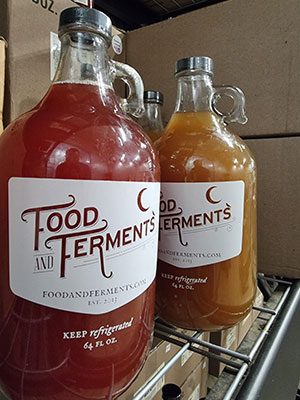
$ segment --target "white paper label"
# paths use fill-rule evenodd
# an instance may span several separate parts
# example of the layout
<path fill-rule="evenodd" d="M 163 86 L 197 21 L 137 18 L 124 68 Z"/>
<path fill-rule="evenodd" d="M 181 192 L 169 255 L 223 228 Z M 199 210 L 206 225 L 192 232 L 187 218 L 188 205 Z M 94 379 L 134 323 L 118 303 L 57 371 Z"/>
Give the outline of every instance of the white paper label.
<path fill-rule="evenodd" d="M 71 0 L 75 3 L 81 6 L 89 7 L 90 8 L 94 7 L 94 0 Z"/>
<path fill-rule="evenodd" d="M 75 0 L 74 2 L 81 5 L 88 7 L 89 5 L 89 0 Z"/>
<path fill-rule="evenodd" d="M 239 255 L 242 249 L 244 201 L 244 181 L 231 181 L 229 182 L 187 183 L 162 183 L 160 207 L 160 226 L 159 259 L 180 268 L 186 268 L 197 267 L 216 263 L 230 259 Z"/>
<path fill-rule="evenodd" d="M 232 328 L 228 328 L 227 332 L 226 333 L 226 341 L 225 345 L 226 349 L 228 349 L 232 346 L 234 341 L 236 340 L 237 336 L 237 326 L 233 326 Z"/>
<path fill-rule="evenodd" d="M 159 200 L 159 183 L 139 182 L 121 182 L 51 179 L 11 178 L 9 182 L 9 239 L 10 261 L 10 288 L 18 296 L 33 302 L 58 309 L 89 314 L 100 314 L 112 311 L 130 302 L 144 292 L 154 280 L 156 271 Z"/>
<path fill-rule="evenodd" d="M 235 326 L 233 327 L 228 329 L 227 334 L 226 340 L 226 344 L 225 347 L 229 349 L 232 345 L 237 337 L 237 326 Z"/>
<path fill-rule="evenodd" d="M 120 55 L 122 53 L 123 49 L 122 39 L 117 35 L 114 35 L 112 38 L 112 47 L 114 52 L 118 55 Z"/>
<path fill-rule="evenodd" d="M 190 358 L 193 354 L 193 351 L 187 350 L 186 350 L 181 357 L 181 367 L 184 366 L 184 365 Z"/>
<path fill-rule="evenodd" d="M 199 400 L 200 396 L 200 384 L 198 384 L 192 393 L 188 398 L 188 400 Z"/>

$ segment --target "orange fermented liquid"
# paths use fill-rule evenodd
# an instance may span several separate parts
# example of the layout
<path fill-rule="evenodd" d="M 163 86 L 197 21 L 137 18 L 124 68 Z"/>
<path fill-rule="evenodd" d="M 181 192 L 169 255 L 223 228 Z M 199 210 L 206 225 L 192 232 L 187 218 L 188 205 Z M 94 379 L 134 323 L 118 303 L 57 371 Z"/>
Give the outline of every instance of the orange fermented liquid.
<path fill-rule="evenodd" d="M 217 115 L 209 111 L 199 111 L 195 112 L 175 112 L 160 140 L 156 142 L 160 160 L 162 187 L 164 182 L 178 182 L 187 183 L 181 188 L 188 193 L 188 183 L 201 182 L 216 182 L 243 181 L 245 185 L 244 200 L 244 217 L 242 231 L 242 249 L 239 255 L 224 261 L 192 268 L 179 268 L 159 259 L 158 263 L 157 284 L 157 310 L 160 317 L 173 324 L 185 328 L 209 330 L 217 330 L 231 326 L 242 320 L 250 312 L 256 292 L 256 175 L 255 162 L 249 150 L 242 140 L 225 128 Z M 183 243 L 189 236 L 181 229 Z M 181 252 L 186 249 L 179 245 L 176 249 Z M 161 216 L 161 227 L 164 222 Z M 197 281 L 202 283 L 192 284 Z"/>
<path fill-rule="evenodd" d="M 145 130 L 145 131 L 152 141 L 154 142 L 161 137 L 162 133 L 162 131 L 149 131 Z"/>
<path fill-rule="evenodd" d="M 0 258 L 1 277 L 0 282 L 0 380 L 3 389 L 10 399 L 19 400 L 111 399 L 127 387 L 140 370 L 150 346 L 153 333 L 155 281 L 138 297 L 114 311 L 99 315 L 71 312 L 44 306 L 14 295 L 10 288 L 9 277 L 8 194 L 8 182 L 11 177 L 44 178 L 72 180 L 154 182 L 159 180 L 159 164 L 150 143 L 139 126 L 116 107 L 115 95 L 109 89 L 103 102 L 97 85 L 63 83 L 53 85 L 41 103 L 10 125 L 0 137 L 0 159 L 1 207 L 0 211 L 1 231 Z M 116 326 L 125 322 L 130 329 L 117 329 L 100 340 L 109 341 L 90 351 L 86 342 L 92 342 L 95 347 L 96 340 L 90 341 L 85 332 Z M 31 269 L 27 264 L 22 267 Z"/>

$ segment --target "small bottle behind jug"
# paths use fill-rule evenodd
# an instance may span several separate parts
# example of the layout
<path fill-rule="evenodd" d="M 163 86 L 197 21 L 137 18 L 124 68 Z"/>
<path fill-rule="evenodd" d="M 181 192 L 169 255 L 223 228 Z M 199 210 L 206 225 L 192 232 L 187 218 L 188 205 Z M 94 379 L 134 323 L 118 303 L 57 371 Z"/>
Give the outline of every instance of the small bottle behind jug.
<path fill-rule="evenodd" d="M 178 385 L 171 383 L 167 383 L 169 384 L 165 384 L 162 388 L 162 399 L 165 400 L 182 400 L 183 398 L 183 394 L 181 389 Z"/>
<path fill-rule="evenodd" d="M 163 104 L 163 94 L 158 91 L 150 91 L 144 91 L 144 101 L 145 111 L 141 118 L 138 121 L 139 125 L 143 128 L 153 142 L 160 138 L 164 128 L 162 118 L 162 113 L 161 108 Z"/>
<path fill-rule="evenodd" d="M 247 119 L 244 112 L 245 99 L 243 93 L 237 88 L 229 86 L 214 87 L 212 83 L 213 63 L 209 57 L 192 57 L 176 61 L 175 76 L 178 82 L 176 108 L 161 138 L 157 144 L 161 167 L 160 236 L 159 244 L 157 286 L 157 310 L 160 317 L 170 323 L 185 328 L 201 330 L 216 330 L 229 327 L 241 321 L 251 310 L 256 290 L 256 168 L 254 158 L 244 142 L 226 128 L 229 122 L 245 123 Z M 222 114 L 217 107 L 218 100 L 224 96 L 229 96 L 233 102 L 232 110 L 227 114 Z"/>

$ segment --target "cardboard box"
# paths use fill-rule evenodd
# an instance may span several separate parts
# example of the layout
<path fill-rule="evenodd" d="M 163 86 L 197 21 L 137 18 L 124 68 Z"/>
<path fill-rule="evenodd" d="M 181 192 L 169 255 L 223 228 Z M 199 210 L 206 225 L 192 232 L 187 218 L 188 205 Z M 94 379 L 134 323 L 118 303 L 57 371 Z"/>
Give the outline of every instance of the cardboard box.
<path fill-rule="evenodd" d="M 210 335 L 210 341 L 215 344 L 231 350 L 236 351 L 238 347 L 248 332 L 259 313 L 259 311 L 252 310 L 240 323 L 231 328 L 227 329 L 217 332 L 212 332 Z M 214 376 L 218 377 L 222 372 L 226 365 L 225 364 L 213 359 L 209 359 L 209 373 Z M 254 304 L 258 306 L 263 306 L 264 297 L 258 287 Z M 227 359 L 231 357 L 224 354 L 216 353 Z M 215 353 L 217 352 L 211 351 Z"/>
<path fill-rule="evenodd" d="M 200 9 L 163 22 L 152 25 L 127 33 L 127 62 L 135 67 L 143 77 L 146 89 L 159 90 L 164 94 L 165 101 L 163 113 L 164 119 L 168 120 L 175 106 L 176 92 L 176 82 L 173 75 L 176 60 L 186 57 L 203 55 L 213 57 L 215 70 L 214 84 L 234 85 L 240 87 L 246 95 L 246 106 L 249 122 L 244 126 L 235 124 L 231 127 L 234 132 L 242 136 L 249 136 L 283 134 L 298 134 L 300 130 L 299 108 L 300 100 L 300 81 L 298 71 L 300 63 L 299 41 L 300 33 L 300 2 L 296 0 L 230 0 Z"/>
<path fill-rule="evenodd" d="M 4 117 L 4 126 L 23 113 L 29 110 L 37 104 L 47 91 L 51 83 L 51 65 L 54 69 L 53 62 L 50 58 L 50 42 L 53 37 L 51 33 L 57 33 L 58 29 L 59 17 L 61 11 L 66 8 L 77 6 L 73 0 L 53 0 L 46 2 L 27 0 L 0 0 L 0 7 L 1 22 L 0 27 L 0 35 L 4 37 L 8 43 L 6 70 L 6 87 Z M 113 28 L 113 34 L 122 37 L 122 33 Z M 123 54 L 118 59 L 123 60 Z M 51 55 L 55 54 L 55 50 Z"/>
<path fill-rule="evenodd" d="M 182 385 L 185 380 L 191 373 L 196 367 L 204 358 L 203 356 L 192 351 L 187 350 L 181 357 L 174 365 L 166 374 L 166 383 L 175 383 L 180 386 Z M 209 341 L 210 334 L 209 332 L 205 332 L 201 334 L 200 339 L 205 341 Z M 187 331 L 189 335 L 191 335 L 196 332 Z M 198 345 L 193 346 L 200 348 L 202 347 Z M 206 348 L 203 350 L 207 350 Z"/>
<path fill-rule="evenodd" d="M 0 37 L 0 134 L 2 133 L 3 129 L 3 106 L 4 96 L 5 76 L 5 49 L 6 43 L 4 39 Z"/>
<path fill-rule="evenodd" d="M 202 371 L 200 389 L 200 399 L 205 398 L 207 394 L 208 388 L 208 382 L 209 364 L 209 360 L 206 358 L 205 357 L 201 364 Z"/>
<path fill-rule="evenodd" d="M 238 346 L 238 325 L 218 332 L 211 332 L 210 339 L 211 343 L 215 344 L 222 347 L 235 351 Z M 222 363 L 217 360 L 211 358 L 209 361 L 209 374 L 213 375 L 218 377 L 222 372 L 226 365 L 226 364 Z M 215 353 L 227 359 L 231 358 L 230 356 L 213 351 L 210 352 Z"/>
<path fill-rule="evenodd" d="M 287 138 L 253 139 L 245 141 L 252 151 L 256 159 L 258 168 L 258 270 L 268 275 L 275 275 L 293 278 L 300 278 L 300 266 L 299 262 L 300 256 L 299 236 L 300 216 L 299 208 L 300 200 L 300 171 L 299 167 L 300 147 L 300 137 L 287 137 Z"/>
<path fill-rule="evenodd" d="M 300 101 L 300 80 L 295 79 L 300 61 L 300 54 L 298 50 L 298 38 L 300 34 L 300 4 L 298 0 L 289 0 L 288 7 L 285 0 L 252 0 L 228 0 L 166 21 L 135 30 L 126 34 L 126 62 L 136 68 L 143 78 L 146 89 L 160 90 L 165 96 L 164 119 L 168 120 L 174 108 L 176 95 L 176 82 L 173 75 L 175 61 L 180 58 L 195 55 L 207 55 L 213 58 L 215 65 L 215 84 L 231 84 L 241 87 L 246 95 L 247 113 L 250 121 L 244 126 L 235 124 L 231 127 L 234 132 L 243 136 L 249 136 L 298 134 L 300 130 L 300 120 L 298 116 L 298 105 Z M 24 0 L 1 0 L 0 12 L 4 22 L 0 28 L 0 32 L 11 44 L 8 56 L 8 64 L 10 68 L 8 83 L 11 99 L 7 99 L 8 119 L 13 119 L 36 104 L 46 91 L 49 85 L 49 31 L 57 32 L 58 16 L 62 9 L 76 4 L 71 0 L 52 0 L 47 8 L 43 8 L 40 1 Z"/>
<path fill-rule="evenodd" d="M 255 306 L 263 307 L 264 305 L 264 297 L 262 293 L 258 287 L 255 300 L 254 305 Z M 260 312 L 261 311 L 253 310 L 252 311 L 252 324 L 255 321 L 258 316 Z"/>
<path fill-rule="evenodd" d="M 251 328 L 259 313 L 260 312 L 256 310 L 252 310 L 248 315 L 248 316 L 243 319 L 238 325 L 238 346 L 239 346 L 246 335 Z M 264 298 L 259 288 L 257 288 L 256 296 L 255 300 L 254 305 L 262 307 L 263 306 Z"/>
<path fill-rule="evenodd" d="M 140 373 L 136 379 L 122 395 L 117 398 L 121 400 L 131 400 L 133 396 L 143 388 L 151 379 L 157 373 L 161 370 L 180 349 L 177 345 L 172 344 L 162 340 L 155 339 L 153 346 Z M 144 396 L 143 400 L 148 400 L 152 399 L 157 400 L 161 400 L 161 390 L 164 384 L 169 383 L 174 383 L 181 386 L 190 374 L 203 359 L 204 357 L 196 353 L 187 350 L 175 363 L 148 393 Z M 203 333 L 200 338 L 205 341 L 209 341 L 209 333 Z M 187 334 L 191 335 L 196 332 L 187 331 Z"/>
<path fill-rule="evenodd" d="M 208 369 L 208 361 L 205 357 L 196 367 L 188 377 L 181 387 L 183 398 L 187 400 L 198 400 L 206 396 L 207 394 Z"/>
<path fill-rule="evenodd" d="M 34 2 L 31 0 L 2 0 L 0 3 L 0 13 L 2 21 L 0 25 L 0 34 L 8 41 L 7 62 L 7 71 L 4 122 L 5 125 L 21 114 L 35 106 L 46 92 L 50 84 L 50 32 L 57 32 L 59 18 L 59 14 L 64 8 L 75 6 L 75 3 L 70 0 L 55 0 L 52 2 L 43 2 L 47 7 L 43 7 L 40 1 Z"/>
<path fill-rule="evenodd" d="M 142 388 L 155 374 L 159 372 L 174 355 L 178 352 L 179 348 L 175 345 L 156 338 L 154 338 L 153 344 L 148 356 L 143 367 L 135 381 L 131 384 L 127 390 L 118 398 L 121 400 L 128 400 L 132 398 L 134 394 Z M 148 395 L 149 399 L 157 393 L 161 389 L 165 382 L 165 377 L 162 377 Z"/>
<path fill-rule="evenodd" d="M 254 321 L 253 320 L 253 309 L 238 325 L 238 346 L 239 346 L 246 335 L 251 328 L 252 325 Z"/>

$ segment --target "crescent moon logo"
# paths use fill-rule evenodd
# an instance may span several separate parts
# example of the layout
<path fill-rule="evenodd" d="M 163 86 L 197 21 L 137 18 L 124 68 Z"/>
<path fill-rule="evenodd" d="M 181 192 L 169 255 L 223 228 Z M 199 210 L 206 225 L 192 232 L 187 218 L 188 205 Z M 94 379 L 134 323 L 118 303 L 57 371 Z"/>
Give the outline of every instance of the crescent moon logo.
<path fill-rule="evenodd" d="M 215 186 L 213 186 L 209 188 L 206 193 L 206 197 L 207 201 L 211 203 L 212 204 L 218 204 L 221 200 L 216 201 L 212 199 L 211 194 L 212 190 L 217 187 Z"/>
<path fill-rule="evenodd" d="M 148 189 L 147 188 L 143 188 L 139 193 L 137 199 L 137 204 L 139 208 L 142 212 L 146 212 L 149 208 L 150 207 L 145 208 L 142 203 L 142 196 L 144 191 Z"/>

